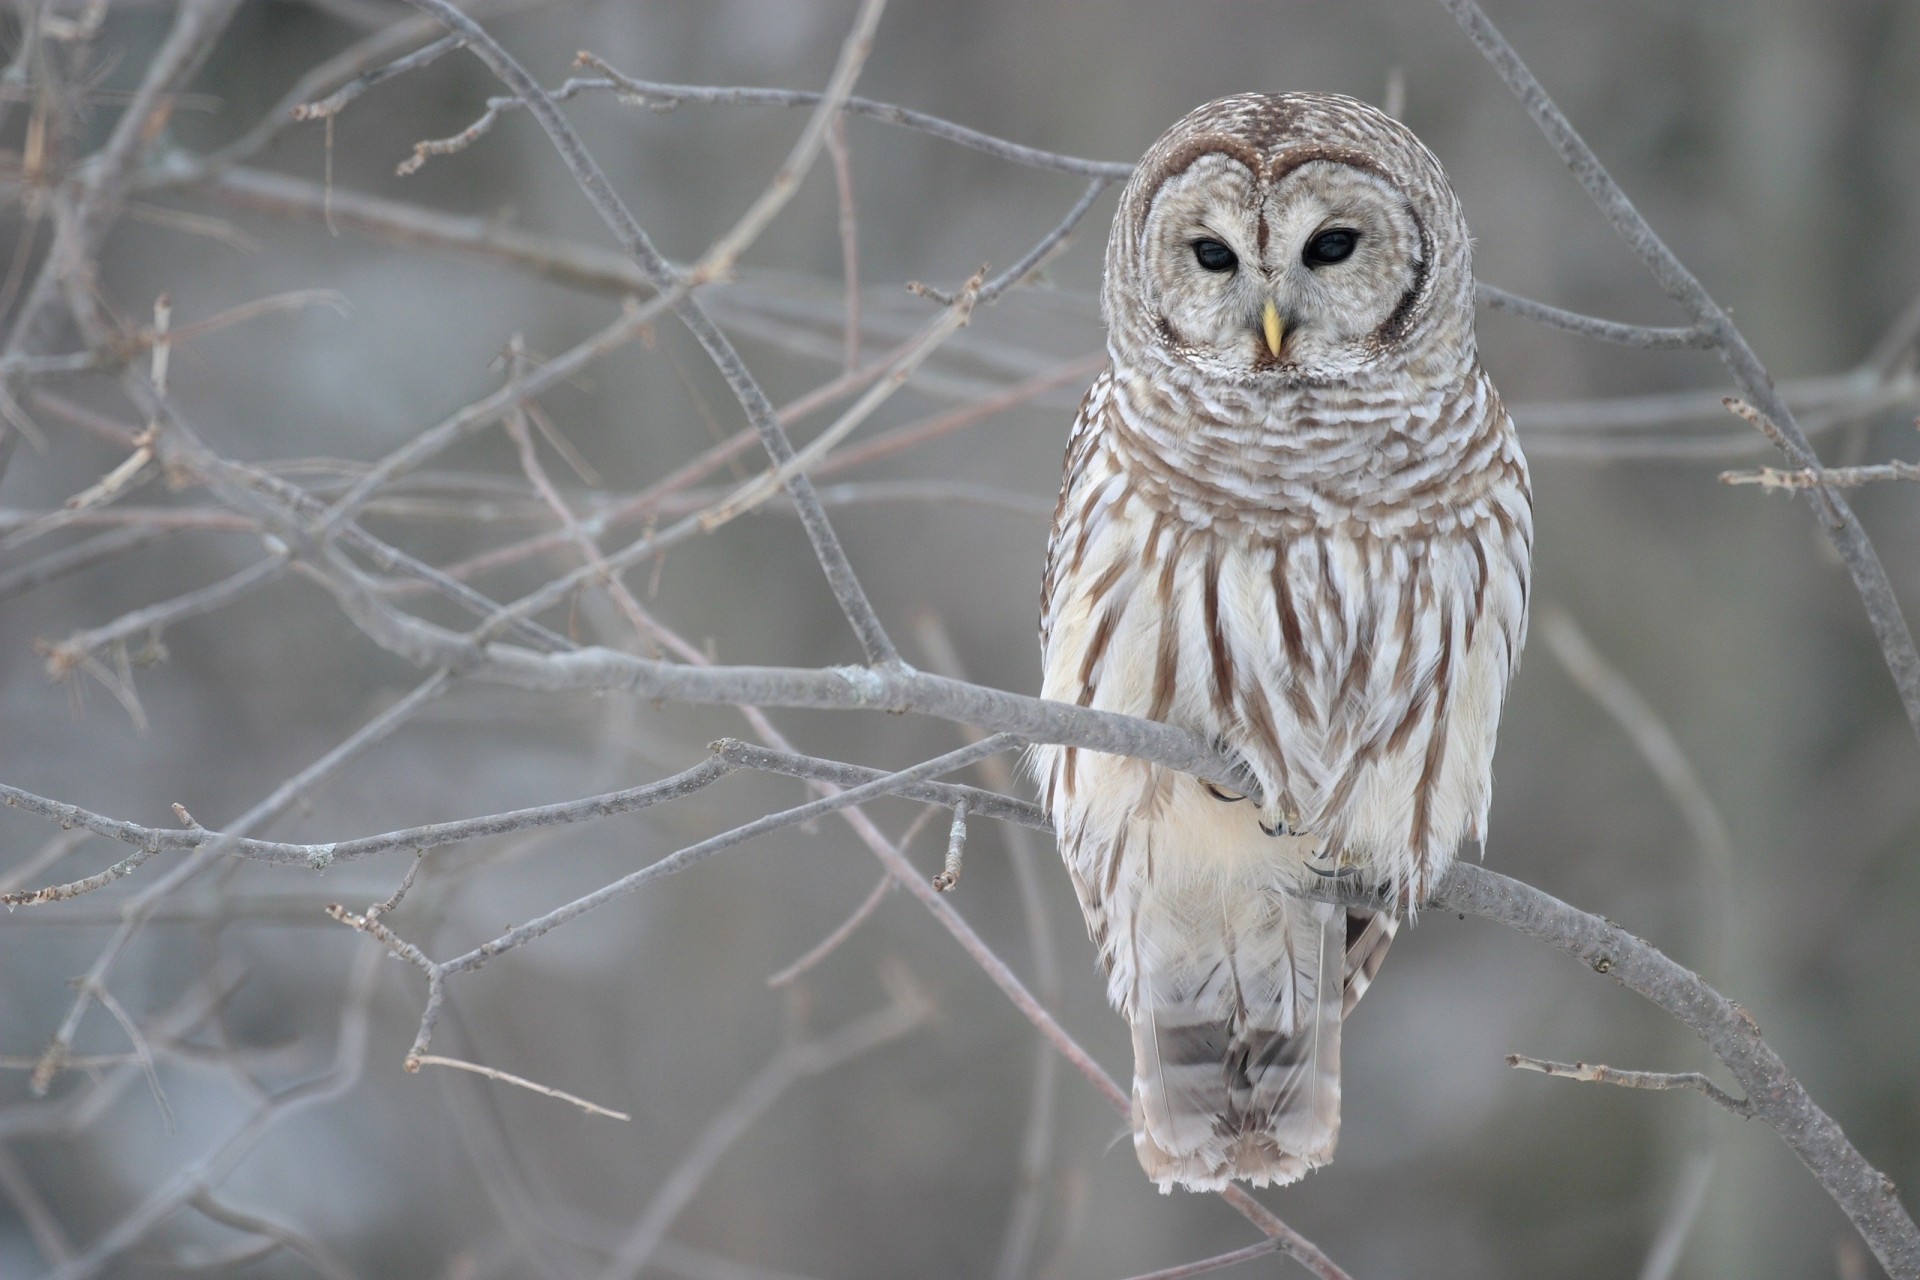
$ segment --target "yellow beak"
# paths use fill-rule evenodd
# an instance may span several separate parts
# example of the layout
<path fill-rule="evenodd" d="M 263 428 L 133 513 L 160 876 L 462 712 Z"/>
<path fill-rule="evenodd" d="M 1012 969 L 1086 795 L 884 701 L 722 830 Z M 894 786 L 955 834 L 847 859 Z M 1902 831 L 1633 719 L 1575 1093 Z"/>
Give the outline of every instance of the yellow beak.
<path fill-rule="evenodd" d="M 1262 315 L 1262 327 L 1266 344 L 1271 354 L 1276 358 L 1280 356 L 1285 334 L 1284 324 L 1273 301 L 1269 299 L 1265 304 Z"/>

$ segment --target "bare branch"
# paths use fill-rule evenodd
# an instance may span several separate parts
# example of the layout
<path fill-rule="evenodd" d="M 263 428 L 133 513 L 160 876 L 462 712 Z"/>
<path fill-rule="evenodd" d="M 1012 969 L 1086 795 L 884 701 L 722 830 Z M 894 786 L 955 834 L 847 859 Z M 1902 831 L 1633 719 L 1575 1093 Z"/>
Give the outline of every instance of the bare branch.
<path fill-rule="evenodd" d="M 281 577 L 287 566 L 286 555 L 270 555 L 223 580 L 165 602 L 137 610 L 99 628 L 75 633 L 63 641 L 42 645 L 50 678 L 63 679 L 87 656 L 142 635 L 157 635 L 173 624 L 212 612 Z"/>
<path fill-rule="evenodd" d="M 767 986 L 777 989 L 791 984 L 812 969 L 841 946 L 874 912 L 895 886 L 891 877 L 882 876 L 868 895 L 845 920 L 818 943 L 790 964 L 768 977 Z"/>
<path fill-rule="evenodd" d="M 475 969 L 498 955 L 515 948 L 615 898 L 631 892 L 659 878 L 679 872 L 720 851 L 770 831 L 797 824 L 887 794 L 902 786 L 962 768 L 1023 744 L 1010 735 L 1000 734 L 905 769 L 790 809 L 773 813 L 696 843 L 505 933 L 439 966 L 449 975 Z"/>
<path fill-rule="evenodd" d="M 1520 316 L 1557 329 L 1606 342 L 1650 349 L 1705 348 L 1712 346 L 1712 339 L 1698 326 L 1667 328 L 1630 325 L 1582 315 L 1530 299 L 1481 282 L 1477 287 L 1478 301 L 1490 309 Z"/>
<path fill-rule="evenodd" d="M 1274 1237 L 1255 1244 L 1201 1260 L 1134 1276 L 1129 1280 L 1181 1280 L 1230 1267 L 1265 1256 L 1279 1250 L 1281 1242 Z"/>
<path fill-rule="evenodd" d="M 1007 270 L 977 286 L 977 303 L 991 303 L 1007 290 L 1025 280 L 1064 246 L 1069 236 L 1111 182 L 1105 178 L 1094 178 L 1062 220 Z M 975 285 L 969 284 L 958 294 L 950 294 L 926 285 L 913 286 L 915 291 L 943 305 L 953 306 Z"/>
<path fill-rule="evenodd" d="M 815 1040 L 785 1045 L 728 1106 L 715 1115 L 658 1191 L 600 1276 L 602 1280 L 632 1280 L 641 1274 L 670 1227 L 729 1148 L 797 1082 L 835 1068 L 919 1027 L 929 1015 L 932 1007 L 901 972 L 895 975 L 890 1004 Z"/>
<path fill-rule="evenodd" d="M 1699 923 L 1701 968 L 1718 973 L 1726 971 L 1728 922 L 1733 916 L 1734 855 L 1732 837 L 1725 818 L 1675 736 L 1646 698 L 1609 664 L 1564 610 L 1546 609 L 1537 623 L 1550 649 L 1574 681 L 1622 727 L 1689 828 L 1701 856 L 1702 906 Z"/>
<path fill-rule="evenodd" d="M 523 100 L 553 142 L 570 171 L 625 250 L 635 260 L 704 349 L 734 393 L 776 467 L 787 467 L 795 451 L 765 394 L 730 342 L 688 290 L 706 278 L 697 273 L 683 281 L 657 250 L 544 89 L 474 21 L 445 0 L 406 0 L 412 6 L 432 14 L 467 40 L 468 46 Z M 793 473 L 785 483 L 836 598 L 859 639 L 869 666 L 899 668 L 899 657 L 866 596 L 805 474 Z M 841 67 L 858 67 L 860 47 L 856 42 L 842 51 Z M 729 246 L 736 255 L 746 245 Z"/>
<path fill-rule="evenodd" d="M 375 69 L 360 74 L 327 97 L 295 106 L 290 113 L 292 119 L 297 122 L 318 119 L 331 119 L 367 90 L 387 80 L 428 65 L 445 54 L 462 46 L 464 42 L 458 35 L 449 35 L 434 41 L 411 53 Z"/>
<path fill-rule="evenodd" d="M 946 855 L 942 872 L 932 878 L 931 885 L 937 892 L 951 892 L 958 885 L 961 875 L 964 850 L 967 834 L 966 820 L 968 811 L 968 802 L 964 798 L 954 806 Z"/>
<path fill-rule="evenodd" d="M 1716 1156 L 1710 1151 L 1693 1156 L 1683 1170 L 1672 1203 L 1649 1250 L 1637 1280 L 1670 1280 L 1677 1267 L 1687 1239 L 1697 1219 L 1716 1165 Z"/>
<path fill-rule="evenodd" d="M 451 673 L 441 669 L 299 773 L 290 778 L 236 820 L 225 835 L 209 841 L 122 906 L 119 925 L 84 977 L 78 996 L 47 1049 L 29 1087 L 40 1097 L 70 1051 L 93 992 L 99 989 L 140 930 L 148 916 L 171 892 L 200 872 L 247 831 L 273 820 L 308 792 L 361 753 L 385 738 L 446 689 Z"/>
<path fill-rule="evenodd" d="M 717 756 L 656 783 L 552 805 L 540 806 L 453 822 L 430 824 L 358 839 L 325 843 L 277 842 L 196 828 L 182 831 L 150 828 L 108 818 L 70 805 L 61 804 L 9 786 L 0 785 L 0 797 L 8 805 L 124 843 L 140 846 L 141 852 L 103 877 L 119 878 L 161 850 L 182 851 L 217 848 L 229 855 L 284 865 L 305 866 L 315 870 L 399 849 L 423 850 L 474 839 L 604 818 L 684 797 L 732 773 L 737 766 Z M 6 905 L 27 905 L 70 898 L 88 890 L 62 887 L 0 897 Z"/>
<path fill-rule="evenodd" d="M 587 1113 L 627 1121 L 632 1119 L 628 1113 L 608 1108 L 555 1088 L 494 1068 L 458 1059 L 431 1054 L 415 1054 L 409 1056 L 405 1065 L 409 1071 L 416 1071 L 422 1066 L 440 1066 L 461 1070 L 569 1103 Z"/>
<path fill-rule="evenodd" d="M 1511 1067 L 1579 1081 L 1610 1084 L 1628 1088 L 1658 1090 L 1691 1089 L 1700 1092 L 1735 1115 L 1746 1119 L 1754 1113 L 1750 1100 L 1733 1097 L 1700 1072 L 1666 1073 L 1615 1069 L 1604 1065 L 1579 1062 L 1568 1064 L 1517 1054 L 1509 1054 L 1505 1061 Z"/>
<path fill-rule="evenodd" d="M 56 305 L 63 299 L 71 273 L 92 271 L 92 262 L 129 186 L 140 154 L 174 105 L 178 91 L 200 67 L 238 6 L 239 0 L 182 0 L 166 37 L 148 65 L 145 76 L 104 144 L 85 167 L 74 190 L 69 216 L 59 219 L 56 241 L 16 313 L 0 359 L 27 354 L 45 338 Z M 11 449 L 12 432 L 0 421 L 0 471 L 4 471 Z"/>
<path fill-rule="evenodd" d="M 832 130 L 867 58 L 886 0 L 864 0 L 845 41 L 831 79 L 789 154 L 748 211 L 714 243 L 686 278 L 691 285 L 730 278 L 742 254 L 760 235 L 797 190 Z"/>
<path fill-rule="evenodd" d="M 1820 1108 L 1764 1039 L 1751 1015 L 1653 947 L 1600 917 L 1592 916 L 1525 884 L 1469 864 L 1455 863 L 1431 901 L 1431 907 L 1484 916 L 1554 946 L 1652 1001 L 1701 1037 L 1742 1087 L 1753 1115 L 1773 1127 L 1845 1213 L 1889 1273 L 1898 1280 L 1920 1276 L 1920 1231 L 1900 1204 L 1893 1181 L 1867 1163 L 1833 1119 Z"/>
<path fill-rule="evenodd" d="M 839 441 L 845 438 L 906 382 L 918 365 L 946 339 L 968 322 L 980 287 L 977 275 L 932 326 L 838 419 L 777 468 L 751 480 L 723 502 L 699 514 L 700 527 L 708 532 L 751 510 L 787 486 L 793 478 L 811 471 Z"/>
<path fill-rule="evenodd" d="M 369 1029 L 369 1011 L 378 952 L 368 951 L 357 965 L 349 982 L 333 1061 L 324 1073 L 264 1098 L 218 1143 L 198 1160 L 186 1165 L 89 1246 L 50 1272 L 46 1280 L 88 1280 L 141 1240 L 169 1216 L 222 1181 L 273 1128 L 305 1110 L 330 1102 L 351 1088 L 363 1070 Z"/>
<path fill-rule="evenodd" d="M 941 118 L 896 105 L 850 95 L 842 107 L 845 112 L 924 133 L 1019 165 L 1080 175 L 1108 183 L 1123 182 L 1132 174 L 1133 164 L 1104 162 L 1059 154 L 997 138 Z M 585 90 L 609 90 L 656 109 L 669 109 L 685 103 L 720 105 L 761 105 L 794 108 L 818 107 L 824 96 L 818 92 L 773 89 L 684 85 L 647 81 L 623 75 L 595 55 L 583 53 L 578 60 L 607 76 L 605 81 L 571 80 L 556 93 L 571 96 Z"/>
<path fill-rule="evenodd" d="M 306 1261 L 326 1280 L 352 1280 L 352 1272 L 311 1236 L 288 1225 L 260 1215 L 244 1212 L 223 1202 L 209 1191 L 195 1196 L 189 1201 L 190 1205 L 210 1219 L 236 1230 L 248 1233 L 296 1254 Z"/>
<path fill-rule="evenodd" d="M 1756 485 L 1768 491 L 1791 491 L 1816 490 L 1828 487 L 1854 487 L 1881 481 L 1920 482 L 1920 464 L 1895 460 L 1885 463 L 1849 467 L 1790 470 L 1763 468 L 1750 471 L 1728 471 L 1719 475 L 1720 482 L 1731 486 Z"/>

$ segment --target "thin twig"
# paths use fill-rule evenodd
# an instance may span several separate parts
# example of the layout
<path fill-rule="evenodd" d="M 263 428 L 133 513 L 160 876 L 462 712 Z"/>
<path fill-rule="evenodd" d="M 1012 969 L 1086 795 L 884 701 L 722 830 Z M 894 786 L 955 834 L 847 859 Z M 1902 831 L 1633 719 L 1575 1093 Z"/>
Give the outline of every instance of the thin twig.
<path fill-rule="evenodd" d="M 1855 487 L 1881 481 L 1899 481 L 1920 483 L 1920 464 L 1895 460 L 1885 463 L 1847 467 L 1792 470 L 1764 468 L 1748 471 L 1731 471 L 1720 473 L 1719 482 L 1732 486 L 1757 485 L 1768 491 L 1793 491 L 1816 490 L 1825 487 Z"/>
<path fill-rule="evenodd" d="M 1060 1058 L 1043 1036 L 1034 1038 L 1029 1092 L 1014 1186 L 993 1280 L 1026 1280 L 1051 1196 Z M 1041 882 L 1041 865 L 1051 851 L 1038 848 L 1029 828 L 1009 823 L 1002 839 L 1017 890 L 1028 937 L 1035 994 L 1044 1007 L 1057 1012 L 1062 998 L 1062 980 L 1055 936 Z M 949 631 L 938 614 L 923 615 L 914 630 L 935 671 L 950 678 L 965 679 L 968 673 Z M 1002 792 L 1015 790 L 1013 771 L 1004 757 L 982 763 L 981 774 L 990 787 Z"/>
<path fill-rule="evenodd" d="M 787 986 L 812 969 L 841 946 L 874 912 L 895 886 L 893 879 L 883 875 L 866 897 L 845 920 L 814 946 L 791 963 L 768 977 L 767 985 L 775 989 Z"/>
<path fill-rule="evenodd" d="M 1192 1262 L 1133 1276 L 1129 1280 L 1182 1280 L 1230 1267 L 1268 1255 L 1279 1250 L 1281 1242 L 1275 1238 L 1270 1238 L 1236 1250 Z"/>
<path fill-rule="evenodd" d="M 815 467 L 840 440 L 844 439 L 909 379 L 914 371 L 944 340 L 968 322 L 980 287 L 977 275 L 932 326 L 838 419 L 778 467 L 751 480 L 724 501 L 698 515 L 702 530 L 710 531 L 750 511 Z"/>
<path fill-rule="evenodd" d="M 728 1149 L 797 1082 L 831 1070 L 915 1029 L 925 1021 L 932 1007 L 901 971 L 892 980 L 893 998 L 888 1005 L 815 1040 L 791 1044 L 782 1048 L 732 1102 L 715 1115 L 666 1179 L 600 1276 L 600 1280 L 636 1280 L 666 1233 Z"/>
<path fill-rule="evenodd" d="M 175 598 L 128 614 L 99 628 L 74 633 L 65 640 L 41 645 L 49 677 L 58 680 L 67 677 L 83 658 L 141 635 L 159 636 L 167 627 L 191 618 L 202 616 L 236 601 L 279 578 L 287 568 L 287 557 L 282 554 L 267 556 L 223 580 Z"/>
<path fill-rule="evenodd" d="M 963 857 L 967 834 L 966 821 L 969 803 L 964 798 L 954 806 L 947 849 L 942 872 L 933 877 L 931 884 L 936 891 L 946 893 L 957 887 L 961 877 Z"/>
<path fill-rule="evenodd" d="M 146 827 L 47 799 L 11 786 L 0 785 L 0 801 L 59 823 L 141 848 L 126 866 L 93 878 L 105 883 L 124 875 L 158 852 L 218 849 L 231 856 L 316 870 L 399 849 L 426 850 L 469 840 L 600 819 L 681 798 L 726 776 L 739 766 L 716 756 L 658 782 L 566 802 L 408 828 L 351 840 L 321 843 L 278 842 L 197 828 L 185 831 Z M 5 896 L 1 901 L 10 906 L 68 899 L 101 885 L 77 881 L 88 888 L 72 890 L 67 886 Z"/>
<path fill-rule="evenodd" d="M 923 133 L 1024 166 L 1080 175 L 1109 182 L 1125 182 L 1135 165 L 1069 156 L 1008 141 L 913 109 L 850 95 L 841 106 L 844 112 Z M 624 75 L 593 54 L 581 54 L 580 61 L 607 76 L 603 81 L 572 80 L 555 93 L 569 96 L 589 90 L 611 91 L 658 110 L 688 103 L 719 105 L 760 105 L 793 108 L 816 108 L 825 96 L 819 92 L 758 88 L 685 85 L 647 81 Z M 518 105 L 510 99 L 495 101 Z"/>
<path fill-rule="evenodd" d="M 182 1206 L 190 1203 L 228 1176 L 267 1134 L 306 1110 L 330 1102 L 352 1088 L 364 1066 L 370 1026 L 370 1009 L 378 952 L 368 951 L 356 964 L 347 986 L 333 1060 L 323 1073 L 263 1098 L 219 1143 L 195 1161 L 183 1167 L 86 1248 L 48 1274 L 45 1280 L 90 1280 Z"/>
<path fill-rule="evenodd" d="M 194 877 L 247 831 L 273 820 L 313 788 L 372 746 L 386 738 L 446 689 L 452 673 L 442 668 L 239 816 L 225 835 L 209 840 L 123 905 L 119 925 L 86 974 L 77 997 L 52 1039 L 29 1086 L 35 1096 L 43 1096 L 52 1075 L 69 1053 L 94 991 L 104 985 L 113 968 L 129 947 L 151 911 L 179 886 Z"/>
<path fill-rule="evenodd" d="M 406 1069 L 412 1072 L 423 1066 L 442 1066 L 467 1072 L 569 1103 L 587 1113 L 627 1121 L 632 1119 L 628 1113 L 605 1107 L 569 1093 L 502 1070 L 458 1059 L 432 1054 L 410 1054 L 405 1062 Z"/>
<path fill-rule="evenodd" d="M 317 119 L 332 119 L 354 100 L 369 89 L 385 81 L 426 66 L 465 43 L 460 36 L 450 35 L 436 40 L 411 53 L 377 68 L 361 73 L 329 96 L 295 106 L 290 113 L 292 120 L 299 122 Z"/>
<path fill-rule="evenodd" d="M 236 1230 L 246 1232 L 294 1253 L 310 1264 L 326 1280 L 351 1280 L 354 1274 L 313 1237 L 288 1225 L 266 1217 L 237 1209 L 220 1200 L 209 1190 L 193 1197 L 189 1202 L 195 1209 L 210 1219 Z"/>
<path fill-rule="evenodd" d="M 1643 1264 L 1637 1280 L 1670 1280 L 1677 1268 L 1688 1237 L 1699 1216 L 1717 1161 L 1712 1150 L 1694 1155 L 1682 1170 L 1672 1202 Z"/>
<path fill-rule="evenodd" d="M 1704 348 L 1712 346 L 1712 338 L 1697 326 L 1670 328 L 1630 325 L 1583 315 L 1533 300 L 1480 282 L 1477 287 L 1478 302 L 1490 309 L 1520 316 L 1554 328 L 1607 342 L 1650 349 Z"/>
<path fill-rule="evenodd" d="M 730 278 L 741 256 L 792 197 L 824 145 L 872 49 L 873 38 L 887 0 L 863 0 L 844 44 L 830 81 L 789 154 L 745 215 L 712 245 L 688 275 L 689 284 Z"/>
<path fill-rule="evenodd" d="M 683 280 L 658 251 L 550 97 L 534 78 L 474 21 L 445 0 L 405 0 L 466 37 L 468 45 L 529 108 L 599 214 L 709 356 L 734 393 L 776 467 L 786 467 L 795 453 L 772 405 L 735 350 L 688 289 L 705 276 Z M 900 660 L 803 472 L 788 476 L 787 488 L 836 599 L 855 632 L 869 666 L 898 669 Z M 865 54 L 865 43 L 852 37 L 844 47 L 832 84 L 849 83 Z M 744 250 L 745 242 L 727 241 L 731 255 Z M 839 107 L 824 113 L 830 119 Z"/>
<path fill-rule="evenodd" d="M 1687 825 L 1701 856 L 1702 908 L 1700 918 L 1702 968 L 1717 974 L 1728 971 L 1727 937 L 1735 911 L 1733 838 L 1724 816 L 1674 734 L 1647 699 L 1610 665 L 1566 612 L 1551 608 L 1543 611 L 1538 624 L 1550 650 L 1575 682 L 1624 730 Z"/>
<path fill-rule="evenodd" d="M 1505 1062 L 1511 1067 L 1579 1081 L 1609 1084 L 1628 1088 L 1658 1090 L 1691 1089 L 1700 1092 L 1735 1115 L 1746 1119 L 1753 1114 L 1753 1105 L 1750 1100 L 1738 1098 L 1723 1090 L 1704 1074 L 1696 1072 L 1668 1073 L 1616 1069 L 1605 1065 L 1581 1062 L 1563 1063 L 1517 1054 L 1508 1054 Z"/>
<path fill-rule="evenodd" d="M 976 304 L 990 304 L 1009 289 L 1025 280 L 1065 246 L 1067 239 L 1094 203 L 1112 182 L 1107 178 L 1095 178 L 1087 186 L 1081 196 L 1058 223 L 1007 270 L 983 283 L 969 282 L 960 292 L 950 294 L 927 285 L 912 285 L 913 291 L 947 306 L 954 306 L 965 297 L 969 289 L 977 290 Z"/>
<path fill-rule="evenodd" d="M 119 1026 L 130 1042 L 135 1059 L 140 1067 L 160 1113 L 164 1132 L 170 1135 L 175 1132 L 176 1124 L 174 1114 L 160 1081 L 153 1054 L 146 1037 L 124 1007 L 106 986 L 98 986 L 92 993 L 94 997 Z"/>
<path fill-rule="evenodd" d="M 858 220 L 849 149 L 846 143 L 844 114 L 836 114 L 824 140 L 834 172 L 839 213 L 838 224 L 841 243 L 843 290 L 846 314 L 844 372 L 851 373 L 860 366 L 860 326 Z"/>

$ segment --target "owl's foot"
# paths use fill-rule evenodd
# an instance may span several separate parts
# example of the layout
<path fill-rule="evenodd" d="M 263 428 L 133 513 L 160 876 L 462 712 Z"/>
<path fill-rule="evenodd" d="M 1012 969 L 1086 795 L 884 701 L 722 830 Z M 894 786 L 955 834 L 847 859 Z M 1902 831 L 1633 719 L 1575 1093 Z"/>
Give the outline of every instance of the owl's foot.
<path fill-rule="evenodd" d="M 1258 776 L 1245 759 L 1226 740 L 1214 738 L 1213 749 L 1233 762 L 1230 778 L 1232 785 L 1223 785 L 1203 779 L 1199 779 L 1202 786 L 1212 798 L 1224 803 L 1235 803 L 1259 795 L 1261 786 Z"/>
<path fill-rule="evenodd" d="M 1354 865 L 1339 865 L 1337 860 L 1324 853 L 1306 864 L 1306 870 L 1325 879 L 1350 880 L 1358 876 L 1359 868 Z M 1327 868 L 1323 868 L 1315 863 L 1326 862 L 1332 864 Z"/>

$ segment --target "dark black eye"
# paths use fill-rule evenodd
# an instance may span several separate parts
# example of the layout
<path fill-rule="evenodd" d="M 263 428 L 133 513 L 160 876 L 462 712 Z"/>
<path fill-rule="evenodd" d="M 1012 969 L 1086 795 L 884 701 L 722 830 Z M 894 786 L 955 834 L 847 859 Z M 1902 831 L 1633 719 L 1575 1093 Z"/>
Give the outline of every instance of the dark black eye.
<path fill-rule="evenodd" d="M 1357 245 L 1360 233 L 1350 228 L 1333 228 L 1320 233 L 1310 240 L 1303 252 L 1302 259 L 1309 267 L 1314 267 L 1341 262 L 1350 256 Z"/>
<path fill-rule="evenodd" d="M 1229 247 L 1217 240 L 1204 238 L 1193 241 L 1192 246 L 1197 262 L 1206 270 L 1217 272 L 1231 271 L 1237 264 L 1237 256 Z"/>

